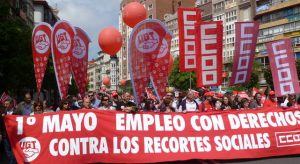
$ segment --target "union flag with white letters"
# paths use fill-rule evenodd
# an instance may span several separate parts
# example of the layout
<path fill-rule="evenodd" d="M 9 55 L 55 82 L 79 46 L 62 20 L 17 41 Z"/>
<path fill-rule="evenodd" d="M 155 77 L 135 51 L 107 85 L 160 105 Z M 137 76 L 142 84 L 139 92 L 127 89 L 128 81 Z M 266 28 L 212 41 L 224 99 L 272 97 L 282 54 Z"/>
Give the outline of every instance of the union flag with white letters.
<path fill-rule="evenodd" d="M 42 22 L 35 26 L 33 30 L 32 35 L 32 49 L 34 68 L 38 95 L 40 92 L 45 73 L 48 61 L 51 51 L 51 36 L 52 28 L 48 23 Z"/>
<path fill-rule="evenodd" d="M 252 22 L 236 22 L 235 25 L 236 32 L 235 39 L 235 48 L 233 65 L 232 70 L 232 76 L 230 82 L 230 86 L 238 84 L 244 84 L 249 82 L 250 81 L 255 54 L 255 50 L 256 46 L 259 27 L 259 23 L 254 21 Z M 234 38 L 229 38 L 229 40 L 233 39 Z"/>
<path fill-rule="evenodd" d="M 276 41 L 267 43 L 266 45 L 271 68 L 274 85 L 275 92 L 276 96 L 284 96 L 290 94 L 298 94 L 300 93 L 300 89 L 299 85 L 297 72 L 295 62 L 295 56 L 292 48 L 292 44 L 291 39 L 283 39 Z"/>
<path fill-rule="evenodd" d="M 53 59 L 56 78 L 59 91 L 60 95 L 61 98 L 65 98 L 67 96 L 71 74 L 71 58 L 73 50 L 74 42 L 74 37 L 76 33 L 75 29 L 68 22 L 64 21 L 59 21 L 54 25 L 52 35 L 52 55 Z"/>
<path fill-rule="evenodd" d="M 197 80 L 197 87 L 199 88 L 205 86 L 218 86 L 222 84 L 222 74 L 223 60 L 222 56 L 223 46 L 223 26 L 221 21 L 212 21 L 208 22 L 204 22 L 196 25 L 196 29 L 197 37 L 196 36 L 197 64 L 196 74 Z"/>
<path fill-rule="evenodd" d="M 201 22 L 201 10 L 198 8 L 178 8 L 178 23 L 179 43 L 179 68 L 180 72 L 183 72 L 194 71 L 197 69 L 196 62 L 196 54 L 197 56 L 196 47 L 196 37 L 197 39 L 195 24 Z"/>

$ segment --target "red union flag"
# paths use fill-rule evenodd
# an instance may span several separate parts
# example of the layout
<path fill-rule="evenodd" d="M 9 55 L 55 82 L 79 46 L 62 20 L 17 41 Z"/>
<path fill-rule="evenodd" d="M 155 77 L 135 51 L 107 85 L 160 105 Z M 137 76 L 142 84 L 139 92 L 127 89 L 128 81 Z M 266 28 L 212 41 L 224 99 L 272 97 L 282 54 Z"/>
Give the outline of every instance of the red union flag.
<path fill-rule="evenodd" d="M 272 71 L 272 75 L 275 89 L 276 96 L 283 96 L 289 94 L 296 94 L 300 93 L 300 89 L 299 86 L 297 73 L 295 63 L 295 59 L 294 54 L 292 48 L 292 44 L 290 39 L 284 39 L 279 41 L 271 42 L 266 44 L 270 65 Z"/>
<path fill-rule="evenodd" d="M 196 25 L 197 35 L 196 39 L 198 47 L 196 45 L 197 51 L 197 62 L 197 68 L 196 72 L 197 80 L 197 87 L 210 86 L 217 86 L 222 84 L 222 67 L 223 61 L 222 63 L 223 35 L 223 26 L 221 21 L 213 21 L 209 22 L 205 22 Z"/>
<path fill-rule="evenodd" d="M 160 51 L 163 40 L 166 36 L 168 31 L 165 25 L 161 21 L 152 19 L 154 20 L 145 20 L 139 23 L 134 27 L 130 37 L 129 46 L 129 67 L 134 96 L 136 102 L 139 102 L 140 97 L 144 94 L 144 90 L 147 86 L 150 81 L 150 74 L 152 70 L 156 69 L 154 64 L 157 58 Z"/>
<path fill-rule="evenodd" d="M 47 23 L 42 22 L 37 25 L 33 30 L 32 35 L 32 47 L 33 59 L 35 75 L 38 95 L 40 92 L 44 76 L 47 65 L 48 60 L 51 50 L 51 34 L 52 30 L 51 26 Z"/>
<path fill-rule="evenodd" d="M 61 98 L 65 98 L 68 92 L 70 78 L 71 68 L 71 58 L 73 50 L 74 41 L 74 37 L 76 32 L 75 30 L 68 22 L 64 21 L 58 21 L 54 26 L 52 34 L 52 56 L 53 58 L 56 77 L 58 87 L 60 95 Z"/>
<path fill-rule="evenodd" d="M 178 20 L 179 40 L 179 68 L 181 72 L 193 71 L 196 70 L 196 40 L 196 34 L 195 23 L 200 23 L 201 19 L 201 17 L 200 13 L 201 13 L 200 9 L 194 8 L 178 8 Z"/>
<path fill-rule="evenodd" d="M 257 37 L 259 28 L 259 23 L 257 22 L 236 22 L 235 25 L 236 30 L 235 45 L 235 50 L 232 75 L 229 86 L 230 85 L 232 85 L 248 83 L 250 81 L 255 52 L 256 45 L 257 41 Z"/>
<path fill-rule="evenodd" d="M 90 39 L 86 33 L 81 28 L 75 27 L 76 33 L 74 40 L 74 44 L 72 56 L 72 72 L 80 94 L 81 94 L 81 97 L 84 97 L 85 91 L 87 89 L 85 89 L 88 83 L 87 79 L 84 77 L 87 77 L 88 59 L 88 51 L 90 40 Z"/>

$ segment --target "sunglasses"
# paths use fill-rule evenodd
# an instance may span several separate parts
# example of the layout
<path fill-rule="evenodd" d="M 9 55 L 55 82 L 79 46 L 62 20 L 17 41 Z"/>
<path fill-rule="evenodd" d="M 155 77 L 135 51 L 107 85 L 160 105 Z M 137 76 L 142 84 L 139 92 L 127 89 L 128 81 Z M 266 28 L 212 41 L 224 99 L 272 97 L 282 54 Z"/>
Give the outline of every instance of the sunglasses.
<path fill-rule="evenodd" d="M 88 97 L 92 97 L 94 95 L 88 95 Z"/>
<path fill-rule="evenodd" d="M 108 101 L 108 99 L 104 99 L 101 101 Z"/>

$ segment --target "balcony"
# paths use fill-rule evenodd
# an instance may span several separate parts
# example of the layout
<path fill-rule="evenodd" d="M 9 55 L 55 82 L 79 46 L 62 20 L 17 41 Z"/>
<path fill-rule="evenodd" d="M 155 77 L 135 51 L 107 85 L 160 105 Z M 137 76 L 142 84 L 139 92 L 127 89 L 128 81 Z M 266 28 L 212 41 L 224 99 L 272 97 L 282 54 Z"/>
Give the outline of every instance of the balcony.
<path fill-rule="evenodd" d="M 236 2 L 232 2 L 232 3 L 225 4 L 225 10 L 232 8 L 238 5 L 237 4 Z"/>
<path fill-rule="evenodd" d="M 249 0 L 239 0 L 239 8 L 246 8 L 250 6 L 251 6 L 251 1 Z"/>
<path fill-rule="evenodd" d="M 281 3 L 277 3 L 273 4 L 272 3 L 260 6 L 256 8 L 256 16 L 261 15 L 274 11 L 278 10 L 292 6 L 297 5 L 299 4 L 299 0 L 282 0 L 282 2 Z"/>

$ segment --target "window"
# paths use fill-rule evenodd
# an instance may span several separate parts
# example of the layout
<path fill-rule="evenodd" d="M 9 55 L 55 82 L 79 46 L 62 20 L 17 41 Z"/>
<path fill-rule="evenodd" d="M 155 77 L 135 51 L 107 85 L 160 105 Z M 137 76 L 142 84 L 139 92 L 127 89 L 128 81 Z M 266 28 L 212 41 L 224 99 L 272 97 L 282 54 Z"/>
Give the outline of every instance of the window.
<path fill-rule="evenodd" d="M 147 18 L 152 19 L 153 19 L 152 15 L 148 15 L 150 16 Z"/>
<path fill-rule="evenodd" d="M 148 10 L 150 10 L 154 7 L 153 6 L 151 3 L 148 7 Z"/>

